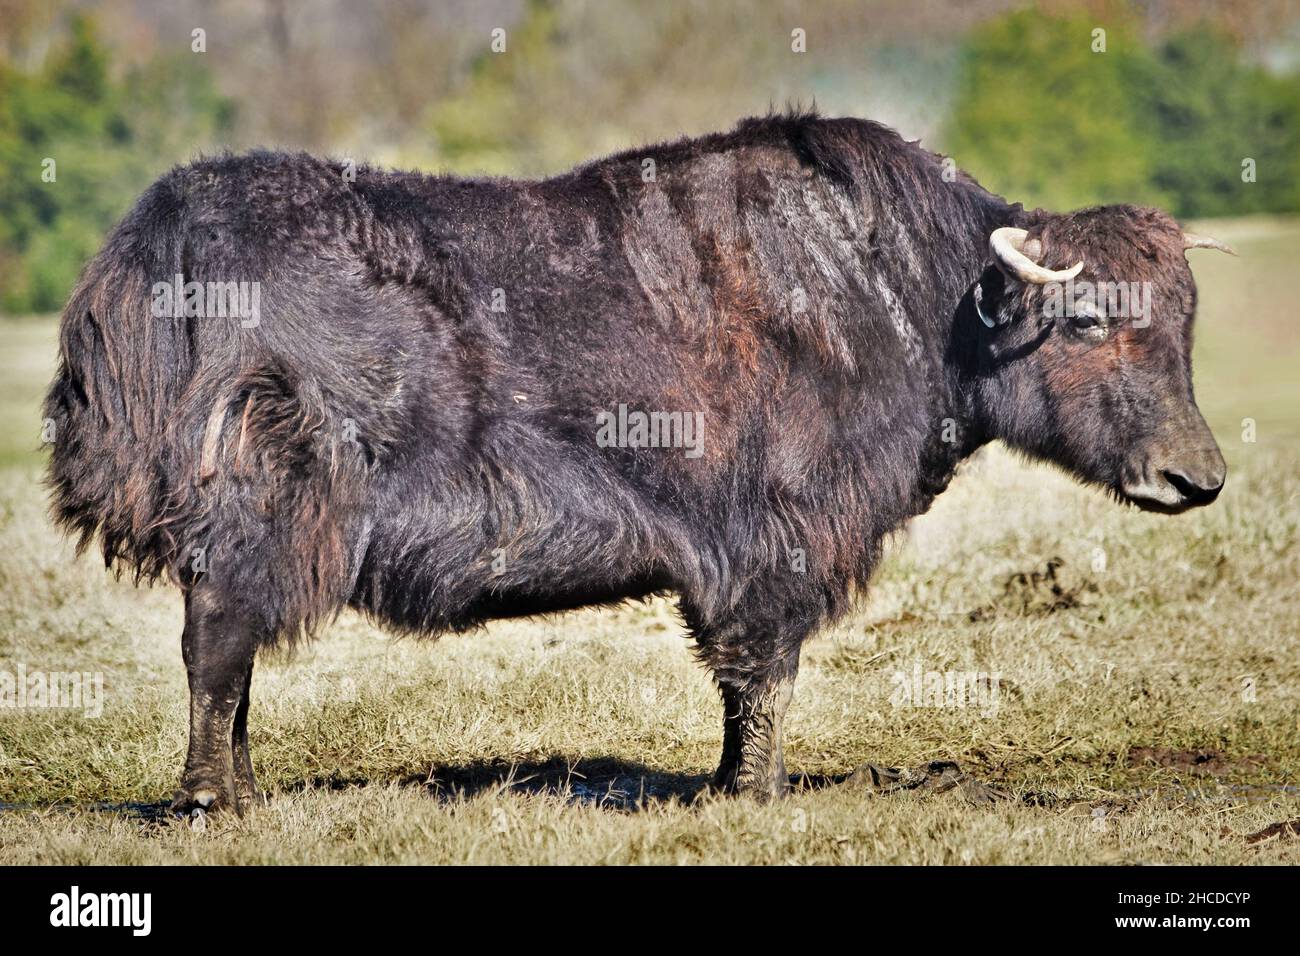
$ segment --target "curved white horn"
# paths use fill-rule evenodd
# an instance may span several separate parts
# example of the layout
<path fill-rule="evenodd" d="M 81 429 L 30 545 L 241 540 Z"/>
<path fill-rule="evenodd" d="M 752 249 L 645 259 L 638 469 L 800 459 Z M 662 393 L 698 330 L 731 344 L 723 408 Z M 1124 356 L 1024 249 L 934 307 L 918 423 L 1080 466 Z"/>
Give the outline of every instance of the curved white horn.
<path fill-rule="evenodd" d="M 1235 256 L 1238 254 L 1231 247 L 1219 240 L 1211 237 L 1189 232 L 1183 232 L 1184 250 L 1200 248 L 1213 249 Z"/>
<path fill-rule="evenodd" d="M 1024 247 L 1028 232 L 1023 229 L 1012 227 L 1001 227 L 993 230 L 989 240 L 990 251 L 1000 268 L 1023 281 L 1038 284 L 1067 281 L 1078 275 L 1083 267 L 1082 261 L 1065 270 L 1051 270 L 1042 266 L 1025 254 Z"/>

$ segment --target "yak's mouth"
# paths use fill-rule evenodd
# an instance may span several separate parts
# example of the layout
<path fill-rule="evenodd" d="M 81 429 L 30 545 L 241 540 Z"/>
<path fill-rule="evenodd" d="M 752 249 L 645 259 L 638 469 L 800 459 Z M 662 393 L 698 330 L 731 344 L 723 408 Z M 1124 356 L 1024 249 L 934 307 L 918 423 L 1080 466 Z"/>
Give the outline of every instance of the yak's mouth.
<path fill-rule="evenodd" d="M 1175 515 L 1183 513 L 1196 506 L 1179 502 L 1170 502 L 1162 498 L 1153 497 L 1143 493 L 1134 493 L 1120 488 L 1118 495 L 1122 500 L 1144 511 L 1169 515 Z"/>
<path fill-rule="evenodd" d="M 1116 491 L 1121 498 L 1143 510 L 1163 514 L 1180 514 L 1189 510 L 1207 505 L 1216 499 L 1223 486 L 1222 473 L 1199 480 L 1193 480 L 1185 472 L 1175 469 L 1158 470 L 1151 476 L 1135 480 L 1121 482 Z"/>

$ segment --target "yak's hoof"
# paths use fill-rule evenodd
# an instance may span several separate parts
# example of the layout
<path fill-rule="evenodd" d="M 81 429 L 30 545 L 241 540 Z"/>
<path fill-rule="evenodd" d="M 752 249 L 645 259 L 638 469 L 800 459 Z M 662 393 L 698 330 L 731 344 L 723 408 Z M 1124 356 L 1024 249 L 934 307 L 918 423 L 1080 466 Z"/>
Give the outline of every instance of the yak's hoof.
<path fill-rule="evenodd" d="M 760 803 L 769 803 L 783 798 L 788 795 L 791 789 L 788 777 L 784 776 L 767 778 L 748 777 L 744 775 L 718 773 L 705 788 L 704 793 L 713 796 L 748 798 Z"/>
<path fill-rule="evenodd" d="M 176 793 L 169 807 L 170 812 L 180 817 L 191 818 L 195 812 L 204 813 L 225 810 L 234 805 L 238 812 L 238 807 L 215 786 L 200 785 L 192 787 L 183 785 Z"/>
<path fill-rule="evenodd" d="M 255 808 L 267 805 L 268 800 L 266 794 L 257 789 L 250 790 L 240 790 L 237 794 L 236 805 L 237 811 L 241 816 L 245 815 Z"/>
<path fill-rule="evenodd" d="M 773 803 L 783 799 L 790 793 L 789 783 L 784 785 L 762 786 L 740 787 L 730 793 L 735 796 L 746 799 L 750 799 L 761 804 Z"/>

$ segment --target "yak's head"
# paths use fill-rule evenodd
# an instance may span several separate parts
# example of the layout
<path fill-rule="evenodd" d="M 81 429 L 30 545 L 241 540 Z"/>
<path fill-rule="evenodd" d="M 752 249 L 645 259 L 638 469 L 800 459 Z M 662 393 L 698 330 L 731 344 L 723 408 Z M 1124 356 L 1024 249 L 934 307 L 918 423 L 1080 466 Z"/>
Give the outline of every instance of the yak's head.
<path fill-rule="evenodd" d="M 1029 229 L 998 228 L 989 237 L 993 263 L 972 292 L 981 322 L 981 401 L 991 432 L 1017 448 L 1060 465 L 1144 509 L 1174 513 L 1214 501 L 1225 481 L 1225 462 L 1194 400 L 1190 357 L 1196 290 L 1184 251 L 1194 248 L 1230 249 L 1217 241 L 1184 233 L 1172 219 L 1159 211 L 1126 206 L 1109 206 L 1034 218 Z"/>

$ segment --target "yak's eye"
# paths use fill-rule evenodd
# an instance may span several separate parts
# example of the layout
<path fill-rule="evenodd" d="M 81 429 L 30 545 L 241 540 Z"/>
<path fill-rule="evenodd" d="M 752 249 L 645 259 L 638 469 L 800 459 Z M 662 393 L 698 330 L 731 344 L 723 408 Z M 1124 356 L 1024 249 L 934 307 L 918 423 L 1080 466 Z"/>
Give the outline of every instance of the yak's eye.
<path fill-rule="evenodd" d="M 1075 302 L 1071 323 L 1076 329 L 1092 335 L 1104 334 L 1106 322 L 1106 314 L 1088 299 L 1081 299 Z"/>

